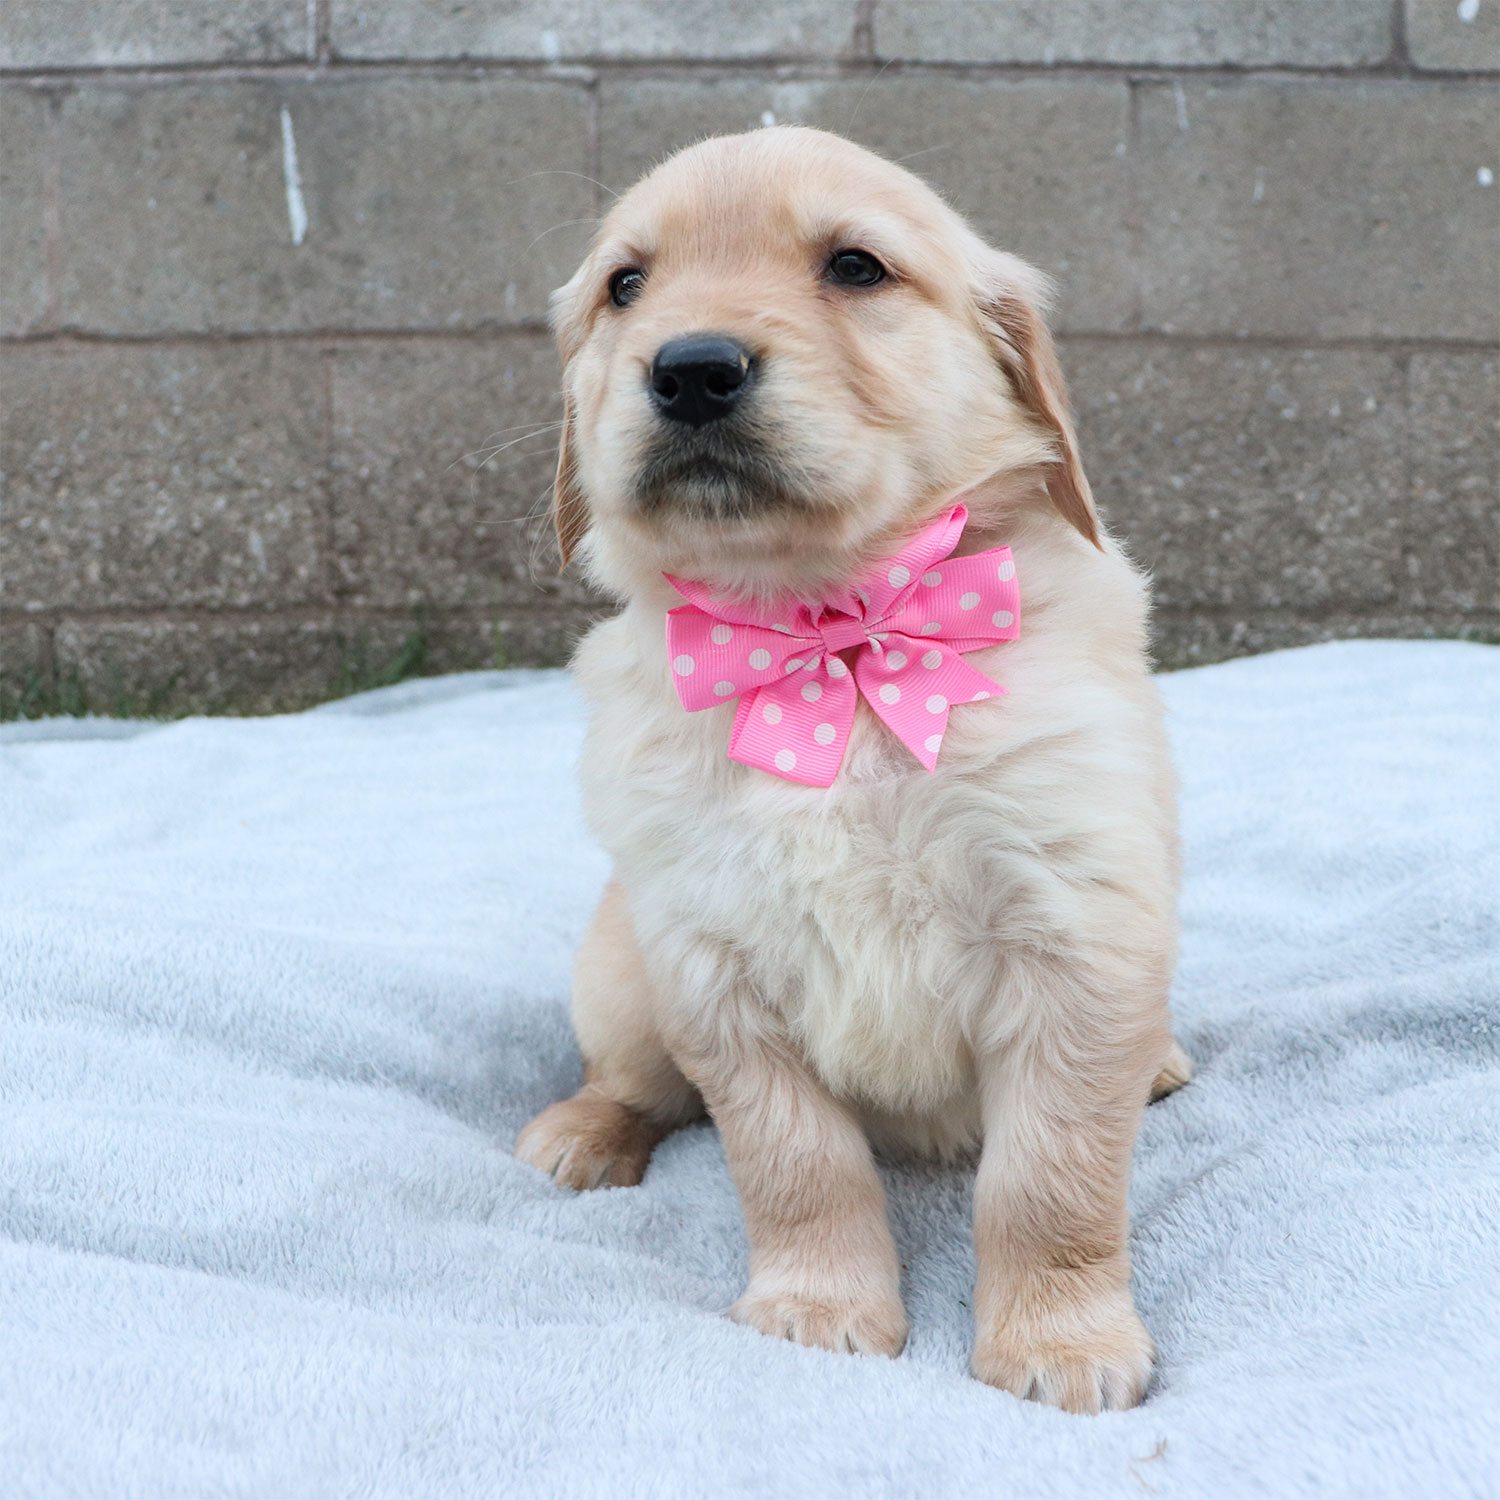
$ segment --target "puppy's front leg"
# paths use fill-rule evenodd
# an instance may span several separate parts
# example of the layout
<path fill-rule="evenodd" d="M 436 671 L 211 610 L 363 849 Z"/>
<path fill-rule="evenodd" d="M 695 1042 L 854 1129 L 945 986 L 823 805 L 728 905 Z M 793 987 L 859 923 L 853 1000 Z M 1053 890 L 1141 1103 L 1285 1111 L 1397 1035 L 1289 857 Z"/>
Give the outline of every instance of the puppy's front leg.
<path fill-rule="evenodd" d="M 1104 1027 L 1089 1036 L 1087 1025 L 1061 1042 L 1056 1035 L 1014 1045 L 982 1062 L 984 1143 L 975 1194 L 976 1339 L 971 1368 L 978 1379 L 1020 1395 L 1082 1414 L 1130 1407 L 1142 1400 L 1155 1351 L 1131 1299 L 1127 1201 L 1131 1151 L 1151 1080 L 1170 1042 L 1163 1004 L 1161 1025 L 1145 1020 L 1106 1036 Z"/>
<path fill-rule="evenodd" d="M 883 1193 L 862 1128 L 785 1046 L 771 1039 L 736 1043 L 733 1057 L 689 1047 L 677 1059 L 700 1090 L 720 1131 L 731 1173 L 741 1196 L 750 1249 L 750 1279 L 746 1290 L 729 1316 L 764 1333 L 831 1350 L 897 1355 L 905 1344 L 907 1324 L 899 1293 L 899 1264 L 886 1215 Z"/>

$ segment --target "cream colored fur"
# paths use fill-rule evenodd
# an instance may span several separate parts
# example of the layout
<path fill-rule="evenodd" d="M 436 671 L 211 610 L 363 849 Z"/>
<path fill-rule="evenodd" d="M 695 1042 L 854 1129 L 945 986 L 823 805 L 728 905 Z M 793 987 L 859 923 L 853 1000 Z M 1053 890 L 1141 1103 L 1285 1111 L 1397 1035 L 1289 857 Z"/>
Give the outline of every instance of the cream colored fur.
<path fill-rule="evenodd" d="M 752 1275 L 732 1315 L 766 1332 L 821 1346 L 895 1355 L 906 1337 L 898 1270 L 870 1148 L 954 1155 L 976 1150 L 976 1376 L 1076 1412 L 1134 1404 L 1149 1378 L 1152 1345 L 1131 1304 L 1125 1204 L 1131 1147 L 1147 1096 L 1185 1082 L 1191 1067 L 1171 1042 L 1167 1004 L 1175 940 L 1176 843 L 1172 775 L 1146 651 L 1146 586 L 1115 543 L 1098 530 L 1042 313 L 1042 278 L 981 242 L 915 178 L 845 142 L 813 131 L 776 129 L 706 142 L 667 162 L 619 203 L 588 261 L 556 301 L 569 411 L 559 470 L 559 532 L 625 607 L 583 642 L 575 670 L 593 711 L 582 770 L 589 819 L 616 871 L 580 956 L 573 1003 L 587 1086 L 528 1125 L 516 1153 L 576 1187 L 638 1181 L 655 1140 L 708 1105 L 745 1207 Z M 726 759 L 732 706 L 688 715 L 676 699 L 664 650 L 665 570 L 751 593 L 818 590 L 853 576 L 961 495 L 973 515 L 959 551 L 1010 544 L 1022 589 L 1022 635 L 969 658 L 1011 690 L 1003 699 L 955 708 L 936 774 L 928 775 L 862 704 L 836 785 L 808 789 Z M 641 374 L 663 339 L 705 329 L 729 332 L 757 350 L 765 371 L 756 394 L 767 449 L 806 489 L 804 502 L 731 521 L 702 518 L 692 504 L 644 514 L 630 486 L 653 432 Z M 894 271 L 882 288 L 831 289 L 818 273 L 833 248 L 870 248 Z M 636 305 L 616 309 L 600 291 L 620 264 L 644 266 L 648 289 Z"/>

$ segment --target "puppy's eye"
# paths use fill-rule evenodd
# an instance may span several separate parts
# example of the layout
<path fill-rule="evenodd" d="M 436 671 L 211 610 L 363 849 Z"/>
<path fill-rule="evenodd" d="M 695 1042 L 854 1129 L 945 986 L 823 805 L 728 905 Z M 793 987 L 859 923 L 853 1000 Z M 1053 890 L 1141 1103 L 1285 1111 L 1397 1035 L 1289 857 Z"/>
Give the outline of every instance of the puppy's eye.
<path fill-rule="evenodd" d="M 639 268 L 632 267 L 617 271 L 611 277 L 608 284 L 610 300 L 616 307 L 624 307 L 634 300 L 643 288 L 646 274 Z"/>
<path fill-rule="evenodd" d="M 874 285 L 886 278 L 886 269 L 874 256 L 865 251 L 854 249 L 844 249 L 834 253 L 829 262 L 827 272 L 829 279 L 842 285 L 862 287 Z"/>

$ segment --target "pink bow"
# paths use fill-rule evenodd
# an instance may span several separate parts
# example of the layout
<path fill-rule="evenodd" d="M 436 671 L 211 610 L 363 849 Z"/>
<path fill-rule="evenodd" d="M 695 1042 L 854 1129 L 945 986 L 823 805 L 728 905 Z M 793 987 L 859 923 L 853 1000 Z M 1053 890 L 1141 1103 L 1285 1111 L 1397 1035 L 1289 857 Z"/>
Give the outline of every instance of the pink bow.
<path fill-rule="evenodd" d="M 739 697 L 728 753 L 731 759 L 813 787 L 832 785 L 842 761 L 855 713 L 856 685 L 875 712 L 930 772 L 935 766 L 952 704 L 983 700 L 1007 690 L 964 662 L 960 655 L 1019 635 L 1019 597 L 1011 551 L 1004 547 L 951 559 L 968 515 L 961 504 L 929 526 L 857 584 L 812 607 L 790 598 L 763 607 L 715 599 L 704 584 L 663 575 L 689 603 L 667 612 L 666 634 L 673 679 L 685 710 L 700 711 Z M 840 653 L 855 648 L 853 677 Z"/>

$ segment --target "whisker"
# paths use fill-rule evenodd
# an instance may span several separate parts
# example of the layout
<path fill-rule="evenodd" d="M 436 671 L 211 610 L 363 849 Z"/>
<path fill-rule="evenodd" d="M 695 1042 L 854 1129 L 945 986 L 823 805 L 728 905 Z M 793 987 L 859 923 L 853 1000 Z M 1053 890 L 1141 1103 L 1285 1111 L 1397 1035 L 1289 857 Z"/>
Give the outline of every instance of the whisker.
<path fill-rule="evenodd" d="M 899 158 L 894 158 L 894 164 L 900 165 L 930 153 L 951 149 L 954 143 L 942 143 L 909 153 Z"/>
<path fill-rule="evenodd" d="M 475 476 L 492 462 L 491 461 L 518 444 L 529 439 L 519 438 L 492 451 L 475 466 Z M 549 441 L 545 448 L 528 453 L 520 456 L 533 457 L 538 452 L 544 452 L 551 451 L 554 445 Z M 541 434 L 533 434 L 529 437 L 541 436 Z"/>
<path fill-rule="evenodd" d="M 546 554 L 552 542 L 552 530 L 542 525 L 532 531 L 527 563 L 528 576 L 534 581 L 538 581 L 538 574 Z M 544 517 L 550 509 L 550 499 L 554 486 L 550 483 L 543 488 L 532 502 L 523 521 L 528 524 L 533 524 Z M 553 576 L 554 570 L 549 567 L 547 571 L 548 577 Z"/>
<path fill-rule="evenodd" d="M 593 225 L 599 222 L 597 216 L 588 218 L 581 218 L 557 223 L 537 235 L 525 248 L 521 253 L 526 254 L 543 238 L 559 229 L 586 224 Z"/>
<path fill-rule="evenodd" d="M 504 189 L 543 175 L 566 175 L 573 176 L 590 183 L 617 200 L 621 195 L 596 179 L 586 174 L 566 169 L 540 169 L 499 185 Z"/>
<path fill-rule="evenodd" d="M 859 97 L 843 133 L 851 134 L 860 109 L 866 97 L 875 84 L 887 69 L 894 65 L 896 59 L 893 57 L 887 61 L 869 81 Z"/>
<path fill-rule="evenodd" d="M 494 446 L 485 446 L 462 455 L 446 466 L 445 472 L 460 464 L 476 459 L 480 460 L 478 467 L 482 468 L 493 458 L 510 448 L 529 439 L 551 432 L 561 427 L 562 422 L 558 420 L 533 427 L 508 441 Z"/>
<path fill-rule="evenodd" d="M 518 432 L 523 428 L 534 429 L 538 430 L 543 427 L 559 425 L 559 420 L 555 419 L 544 423 L 531 423 L 517 424 L 493 430 L 483 441 L 483 445 L 487 445 L 492 439 L 500 437 L 509 432 Z"/>

